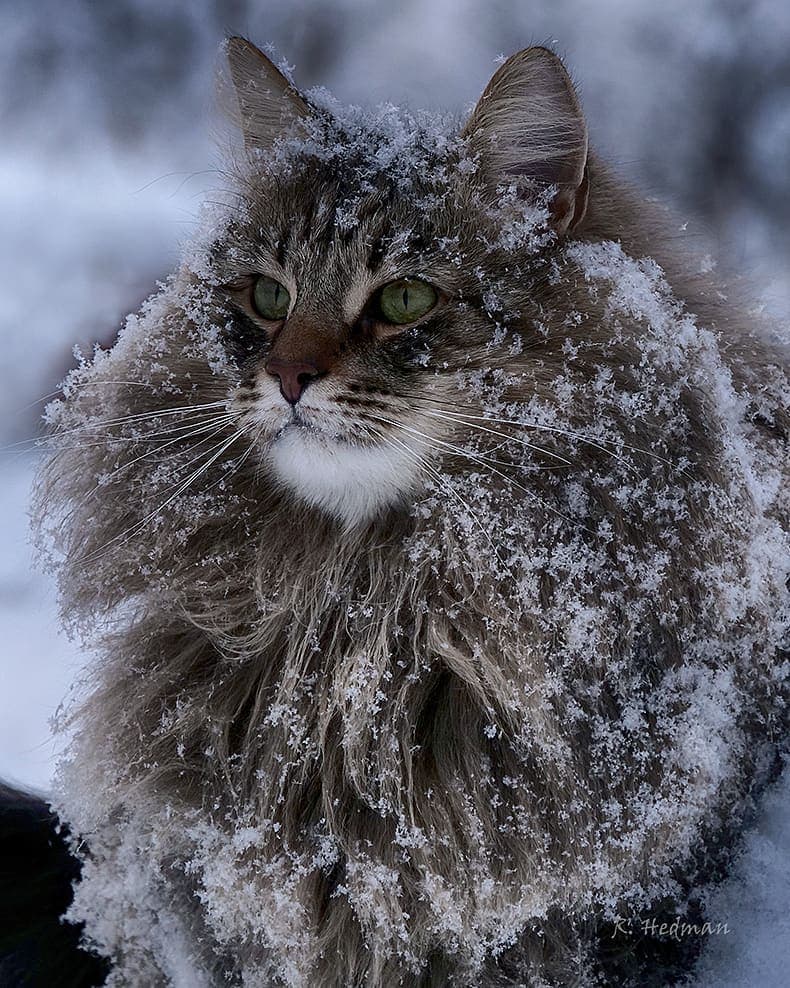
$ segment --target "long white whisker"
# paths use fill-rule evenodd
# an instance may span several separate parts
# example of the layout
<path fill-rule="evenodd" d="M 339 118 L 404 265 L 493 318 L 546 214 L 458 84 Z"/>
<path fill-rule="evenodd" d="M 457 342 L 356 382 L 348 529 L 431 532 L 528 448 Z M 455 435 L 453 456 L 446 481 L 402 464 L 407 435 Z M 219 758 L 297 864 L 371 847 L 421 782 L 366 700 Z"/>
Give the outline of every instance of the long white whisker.
<path fill-rule="evenodd" d="M 602 441 L 610 442 L 638 452 L 644 452 L 659 459 L 663 458 L 648 451 L 643 451 L 618 440 L 594 440 L 585 435 L 535 423 L 524 422 L 483 416 L 475 416 L 474 419 L 519 427 L 530 428 L 553 433 L 571 438 L 596 448 L 622 463 L 630 469 L 635 469 L 634 465 L 624 458 L 601 444 Z M 461 422 L 472 428 L 481 428 L 473 422 L 468 420 L 474 417 L 448 410 L 443 413 L 430 412 L 426 410 L 425 414 L 434 417 L 448 416 L 450 420 Z"/>
<path fill-rule="evenodd" d="M 158 515 L 178 497 L 185 492 L 192 483 L 197 479 L 243 434 L 243 430 L 238 430 L 227 440 L 223 439 L 217 446 L 211 448 L 217 450 L 206 463 L 202 465 L 189 476 L 184 482 L 180 483 L 176 491 L 163 503 L 133 527 L 110 540 L 102 546 L 77 561 L 86 562 L 94 559 L 112 545 L 117 542 L 119 547 L 125 545 L 154 518 Z M 208 450 L 199 455 L 202 457 L 212 450 Z"/>
<path fill-rule="evenodd" d="M 414 435 L 442 445 L 446 449 L 458 455 L 469 458 L 488 465 L 512 467 L 513 463 L 495 459 L 485 454 L 479 453 L 474 453 L 446 440 L 440 439 L 396 421 L 366 410 L 365 414 L 369 417 L 385 423 L 408 431 Z"/>
<path fill-rule="evenodd" d="M 672 465 L 671 461 L 650 450 L 627 443 L 621 438 L 611 439 L 533 422 L 507 419 L 484 415 L 475 415 L 469 412 L 458 412 L 458 406 L 445 400 L 417 393 L 399 390 L 394 395 L 412 398 L 418 401 L 427 402 L 441 406 L 445 414 L 458 418 L 539 430 L 575 439 L 597 448 L 632 468 L 633 465 L 602 444 L 606 443 L 654 458 L 668 465 Z"/>
<path fill-rule="evenodd" d="M 221 432 L 235 418 L 230 413 L 218 418 L 214 418 L 189 432 L 180 434 L 150 450 L 122 464 L 110 473 L 104 477 L 101 484 L 97 484 L 86 497 L 91 497 L 114 477 L 136 463 L 146 458 L 154 456 L 174 444 L 204 433 L 210 433 L 192 447 L 199 445 Z"/>
<path fill-rule="evenodd" d="M 480 463 L 488 467 L 491 472 L 499 476 L 507 483 L 515 487 L 565 521 L 575 527 L 580 527 L 594 535 L 597 534 L 585 526 L 580 524 L 577 520 L 571 519 L 555 508 L 534 492 L 525 487 L 509 476 L 491 466 L 490 462 L 479 456 L 471 453 L 445 441 L 413 429 L 405 424 L 374 415 L 370 411 L 366 411 L 368 415 L 390 425 L 408 432 L 422 439 L 423 444 L 429 447 L 437 444 L 447 449 L 454 454 L 467 458 L 473 462 Z"/>
<path fill-rule="evenodd" d="M 565 465 L 570 466 L 572 465 L 571 461 L 552 451 L 538 446 L 520 438 L 515 436 L 509 436 L 500 431 L 481 426 L 476 423 L 466 422 L 462 423 L 481 432 L 488 433 L 507 442 L 512 441 L 536 452 L 550 456 L 556 459 Z M 451 416 L 447 413 L 432 412 L 426 409 L 424 414 L 450 422 L 456 421 L 456 416 Z M 498 422 L 502 420 L 486 419 L 486 421 Z M 463 420 L 458 419 L 459 422 Z"/>
<path fill-rule="evenodd" d="M 53 399 L 60 395 L 64 395 L 66 390 L 75 388 L 80 389 L 89 387 L 106 386 L 129 386 L 146 387 L 155 389 L 159 386 L 148 382 L 113 380 L 100 380 L 98 381 L 72 382 L 38 398 L 26 405 L 16 409 L 13 414 L 20 414 L 30 409 L 43 402 Z"/>
<path fill-rule="evenodd" d="M 235 477 L 240 471 L 242 467 L 253 451 L 253 445 L 251 442 L 238 460 L 233 463 L 233 468 L 230 473 L 230 477 Z M 211 490 L 228 477 L 222 476 L 205 490 Z"/>
<path fill-rule="evenodd" d="M 438 483 L 441 490 L 451 494 L 460 506 L 463 512 L 469 515 L 478 527 L 502 566 L 508 568 L 506 562 L 499 556 L 499 551 L 490 534 L 478 517 L 463 500 L 437 468 L 428 462 L 426 458 L 420 455 L 400 439 L 379 433 L 386 443 L 395 443 L 409 454 L 427 471 L 431 474 Z"/>
<path fill-rule="evenodd" d="M 140 443 L 156 440 L 185 433 L 199 425 L 227 418 L 235 418 L 235 414 L 228 412 L 218 413 L 214 412 L 198 416 L 192 416 L 175 424 L 169 422 L 166 428 L 160 428 L 147 429 L 143 432 L 130 435 L 122 435 L 114 433 L 92 432 L 84 433 L 88 438 L 101 437 L 103 441 L 95 445 L 106 445 L 117 442 Z M 56 434 L 53 439 L 60 438 Z M 74 448 L 81 448 L 81 444 Z"/>
<path fill-rule="evenodd" d="M 93 430 L 129 424 L 137 424 L 176 414 L 183 415 L 193 412 L 201 412 L 205 409 L 227 407 L 227 401 L 219 401 L 198 404 L 169 409 L 156 410 L 105 420 L 93 420 L 62 430 L 55 429 L 52 434 L 21 440 L 3 447 L 3 451 L 9 451 L 17 447 L 25 445 L 32 449 L 54 441 L 61 437 L 81 433 L 90 435 Z M 108 438 L 115 438 L 122 439 L 126 437 L 115 437 L 108 433 Z M 104 435 L 97 431 L 96 435 Z"/>

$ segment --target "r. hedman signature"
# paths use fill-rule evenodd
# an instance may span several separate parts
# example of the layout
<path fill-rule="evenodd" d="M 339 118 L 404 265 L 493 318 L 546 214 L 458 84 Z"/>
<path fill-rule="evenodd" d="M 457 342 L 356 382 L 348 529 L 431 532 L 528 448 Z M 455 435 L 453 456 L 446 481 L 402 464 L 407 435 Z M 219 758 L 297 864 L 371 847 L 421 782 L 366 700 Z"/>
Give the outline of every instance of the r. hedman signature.
<path fill-rule="evenodd" d="M 619 917 L 615 921 L 612 937 L 622 934 L 630 937 L 636 932 L 657 937 L 666 937 L 678 940 L 691 936 L 727 935 L 730 931 L 727 923 L 705 921 L 700 923 L 686 922 L 677 917 L 671 922 L 658 920 L 652 917 L 644 917 L 639 920 Z"/>

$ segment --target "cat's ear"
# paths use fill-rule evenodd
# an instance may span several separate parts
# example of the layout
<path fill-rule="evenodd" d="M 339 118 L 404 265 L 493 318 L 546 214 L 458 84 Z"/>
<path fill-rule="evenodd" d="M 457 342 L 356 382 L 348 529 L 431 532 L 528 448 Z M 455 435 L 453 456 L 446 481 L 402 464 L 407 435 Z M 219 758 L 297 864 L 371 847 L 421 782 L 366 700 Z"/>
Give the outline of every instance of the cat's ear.
<path fill-rule="evenodd" d="M 463 131 L 475 152 L 479 153 L 483 178 L 494 188 L 516 182 L 538 191 L 554 185 L 558 190 L 550 203 L 551 225 L 560 234 L 573 230 L 582 220 L 586 211 L 588 191 L 587 164 L 588 139 L 586 123 L 570 78 L 560 59 L 545 47 L 532 47 L 512 55 L 493 76 L 472 113 Z"/>
<path fill-rule="evenodd" d="M 308 117 L 311 111 L 307 103 L 281 71 L 254 45 L 243 37 L 231 37 L 226 40 L 224 47 L 232 84 L 233 100 L 223 100 L 229 107 L 230 114 L 240 128 L 248 149 L 270 149 L 277 138 L 285 136 L 297 120 Z"/>

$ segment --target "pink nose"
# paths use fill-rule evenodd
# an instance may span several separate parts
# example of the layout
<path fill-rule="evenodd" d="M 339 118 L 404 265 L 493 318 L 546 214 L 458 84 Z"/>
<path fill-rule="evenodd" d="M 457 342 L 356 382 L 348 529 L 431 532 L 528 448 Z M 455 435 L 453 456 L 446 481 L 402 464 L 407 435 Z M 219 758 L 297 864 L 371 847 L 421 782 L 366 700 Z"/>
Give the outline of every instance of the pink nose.
<path fill-rule="evenodd" d="M 265 368 L 268 374 L 279 379 L 281 395 L 292 405 L 296 404 L 310 382 L 320 376 L 320 372 L 316 366 L 310 363 L 302 362 L 295 362 L 273 356 L 266 364 Z"/>

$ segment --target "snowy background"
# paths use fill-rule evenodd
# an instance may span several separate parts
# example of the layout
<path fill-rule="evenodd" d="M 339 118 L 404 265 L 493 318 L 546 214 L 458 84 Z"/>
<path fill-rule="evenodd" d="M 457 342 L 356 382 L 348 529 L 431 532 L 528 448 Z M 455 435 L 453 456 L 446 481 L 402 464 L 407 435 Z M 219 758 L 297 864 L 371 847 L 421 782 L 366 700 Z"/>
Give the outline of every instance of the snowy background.
<path fill-rule="evenodd" d="M 217 0 L 117 0 L 104 4 L 83 0 L 0 0 L 0 447 L 0 777 L 46 790 L 56 750 L 47 723 L 83 662 L 78 647 L 59 636 L 52 586 L 30 568 L 26 511 L 34 457 L 25 441 L 36 434 L 43 403 L 70 365 L 73 344 L 110 343 L 121 321 L 174 265 L 203 197 L 222 184 L 212 143 L 212 78 L 218 42 L 226 33 L 245 33 L 260 44 L 272 43 L 289 59 L 302 86 L 325 85 L 344 101 L 466 109 L 476 100 L 496 66 L 496 57 L 533 43 L 550 43 L 565 56 L 580 87 L 593 141 L 640 188 L 675 203 L 680 223 L 688 222 L 703 252 L 718 252 L 725 267 L 748 277 L 753 295 L 784 319 L 790 298 L 790 11 L 784 0 L 596 0 L 510 0 L 410 0 L 396 5 L 379 0 Z M 732 932 L 715 938 L 704 960 L 700 984 L 712 986 L 785 986 L 790 968 L 790 785 L 786 777 L 770 795 L 739 870 L 718 898 L 718 917 Z"/>

